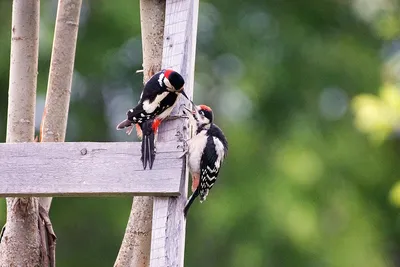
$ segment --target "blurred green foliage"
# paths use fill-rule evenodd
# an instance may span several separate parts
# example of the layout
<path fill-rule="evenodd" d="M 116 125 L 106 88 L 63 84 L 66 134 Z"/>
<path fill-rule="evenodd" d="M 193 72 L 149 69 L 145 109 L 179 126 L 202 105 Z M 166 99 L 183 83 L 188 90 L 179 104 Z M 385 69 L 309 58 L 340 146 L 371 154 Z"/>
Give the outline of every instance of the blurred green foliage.
<path fill-rule="evenodd" d="M 213 106 L 217 121 L 227 135 L 230 145 L 229 154 L 218 181 L 206 202 L 194 205 L 187 223 L 186 266 L 250 267 L 265 266 L 349 267 L 354 266 L 377 267 L 400 266 L 400 235 L 398 207 L 400 203 L 400 176 L 396 170 L 399 159 L 398 124 L 400 117 L 400 98 L 398 85 L 400 16 L 396 0 L 353 0 L 291 1 L 263 0 L 245 1 L 216 0 L 200 2 L 200 7 L 196 67 L 195 102 Z M 113 130 L 115 125 L 140 95 L 142 76 L 134 72 L 141 68 L 139 1 L 115 0 L 86 0 L 83 5 L 67 134 L 67 141 L 124 141 L 133 139 Z M 53 201 L 51 215 L 58 238 L 57 249 L 58 266 L 111 266 L 117 254 L 129 214 L 131 198 L 58 198 Z M 42 1 L 37 120 L 39 126 L 47 83 L 56 8 L 56 1 Z M 0 14 L 3 18 L 0 30 L 0 139 L 5 140 L 11 20 L 11 1 L 0 1 Z M 0 224 L 5 221 L 5 204 L 0 204 Z"/>

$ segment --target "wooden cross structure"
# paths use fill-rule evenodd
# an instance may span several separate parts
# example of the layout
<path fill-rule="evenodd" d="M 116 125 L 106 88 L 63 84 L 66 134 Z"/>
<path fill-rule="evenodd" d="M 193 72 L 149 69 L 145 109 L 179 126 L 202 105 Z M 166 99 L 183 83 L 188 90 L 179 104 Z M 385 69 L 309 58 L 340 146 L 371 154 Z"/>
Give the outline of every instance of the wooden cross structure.
<path fill-rule="evenodd" d="M 185 160 L 179 157 L 183 150 L 178 148 L 176 133 L 179 131 L 187 136 L 188 130 L 186 123 L 183 119 L 175 119 L 162 124 L 159 130 L 156 159 L 152 170 L 143 170 L 142 164 L 140 160 L 140 142 L 99 143 L 91 142 L 41 143 L 28 143 L 0 144 L 0 168 L 1 172 L 0 197 L 61 196 L 67 197 L 80 196 L 154 196 L 150 267 L 183 266 L 184 260 L 185 233 L 186 223 L 183 213 L 183 209 L 186 202 L 188 173 Z M 163 54 L 162 68 L 172 68 L 182 74 L 185 80 L 185 91 L 191 99 L 193 94 L 196 41 L 199 0 L 166 0 Z M 171 115 L 177 115 L 179 106 L 183 103 L 178 103 Z"/>

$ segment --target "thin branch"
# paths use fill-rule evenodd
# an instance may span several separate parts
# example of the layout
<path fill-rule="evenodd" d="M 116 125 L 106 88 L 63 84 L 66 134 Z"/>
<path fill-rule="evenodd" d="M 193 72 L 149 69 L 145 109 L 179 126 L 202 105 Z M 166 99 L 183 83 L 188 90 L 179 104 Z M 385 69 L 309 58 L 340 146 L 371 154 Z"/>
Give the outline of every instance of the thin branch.
<path fill-rule="evenodd" d="M 65 138 L 68 116 L 69 107 L 74 64 L 80 13 L 82 0 L 60 0 L 58 5 L 53 46 L 50 69 L 47 92 L 46 101 L 40 129 L 40 142 L 63 142 Z M 49 212 L 52 198 L 40 198 L 40 204 Z"/>

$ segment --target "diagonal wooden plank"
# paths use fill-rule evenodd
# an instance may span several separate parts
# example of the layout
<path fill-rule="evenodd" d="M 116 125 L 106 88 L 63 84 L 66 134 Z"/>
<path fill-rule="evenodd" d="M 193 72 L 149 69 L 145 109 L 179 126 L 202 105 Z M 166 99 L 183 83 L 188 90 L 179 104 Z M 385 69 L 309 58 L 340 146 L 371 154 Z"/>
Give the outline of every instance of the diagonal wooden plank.
<path fill-rule="evenodd" d="M 184 259 L 186 220 L 183 213 L 183 209 L 186 202 L 187 194 L 187 184 L 188 172 L 185 161 L 180 175 L 181 179 L 181 195 L 178 197 L 154 197 L 153 214 L 152 237 L 150 261 L 150 267 L 183 267 Z M 197 29 L 198 11 L 199 0 L 166 0 L 166 13 L 164 37 L 163 64 L 163 68 L 171 67 L 182 74 L 185 79 L 185 92 L 191 99 L 193 95 L 195 57 Z M 176 140 L 175 134 L 178 130 L 187 137 L 188 135 L 187 122 L 182 119 L 176 119 L 160 125 L 159 140 L 166 141 Z M 180 105 L 188 102 L 181 97 L 178 103 L 171 115 L 178 115 Z"/>
<path fill-rule="evenodd" d="M 177 146 L 176 142 L 162 142 L 158 143 L 157 159 L 152 170 L 143 170 L 142 164 L 140 160 L 140 142 L 96 143 L 92 142 L 74 143 L 26 143 L 0 144 L 0 197 L 11 196 L 25 196 L 29 195 L 42 196 L 101 196 L 142 195 L 179 196 L 180 178 L 182 167 L 182 159 L 178 159 L 181 150 L 177 150 Z"/>

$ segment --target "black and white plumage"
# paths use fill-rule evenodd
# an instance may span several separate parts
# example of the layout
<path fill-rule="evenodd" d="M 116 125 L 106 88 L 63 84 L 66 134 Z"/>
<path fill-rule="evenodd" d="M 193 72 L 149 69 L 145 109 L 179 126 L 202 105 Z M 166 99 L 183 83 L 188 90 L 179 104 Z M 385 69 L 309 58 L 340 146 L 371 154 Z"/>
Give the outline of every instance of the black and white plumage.
<path fill-rule="evenodd" d="M 169 116 L 175 105 L 177 103 L 178 95 L 181 94 L 188 98 L 184 91 L 183 92 L 184 81 L 183 77 L 177 72 L 171 69 L 164 69 L 151 77 L 145 85 L 140 98 L 136 107 L 128 110 L 126 119 L 117 125 L 117 130 L 127 128 L 126 132 L 129 135 L 132 131 L 134 124 L 136 126 L 138 137 L 142 139 L 142 155 L 141 159 L 143 164 L 145 170 L 149 162 L 149 168 L 152 169 L 156 151 L 155 142 L 155 135 L 162 120 Z"/>
<path fill-rule="evenodd" d="M 195 106 L 195 110 L 189 116 L 191 123 L 195 129 L 195 134 L 187 143 L 188 164 L 190 172 L 192 176 L 192 191 L 193 193 L 189 198 L 184 210 L 185 217 L 196 196 L 200 196 L 200 202 L 205 201 L 209 192 L 215 183 L 219 174 L 220 169 L 228 151 L 228 142 L 222 131 L 217 125 L 213 123 L 213 114 L 212 109 L 205 105 Z"/>

